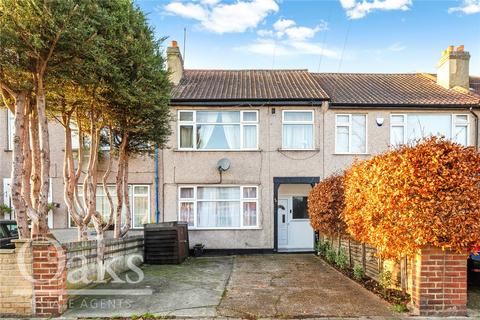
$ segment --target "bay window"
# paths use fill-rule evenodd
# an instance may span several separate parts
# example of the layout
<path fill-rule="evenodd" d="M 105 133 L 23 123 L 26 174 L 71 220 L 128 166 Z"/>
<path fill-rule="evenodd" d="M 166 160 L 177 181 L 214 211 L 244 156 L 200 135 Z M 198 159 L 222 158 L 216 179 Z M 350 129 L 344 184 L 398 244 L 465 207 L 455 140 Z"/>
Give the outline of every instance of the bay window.
<path fill-rule="evenodd" d="M 246 111 L 216 111 L 204 110 L 200 111 L 188 110 L 180 110 L 178 113 L 178 147 L 182 150 L 254 150 L 258 148 L 258 111 L 244 110 Z"/>
<path fill-rule="evenodd" d="M 282 148 L 294 150 L 299 149 L 314 149 L 314 115 L 313 111 L 301 111 L 285 110 L 282 114 Z"/>
<path fill-rule="evenodd" d="M 129 185 L 129 191 L 128 189 L 130 203 L 132 228 L 142 228 L 144 223 L 150 223 L 150 194 L 148 185 Z M 102 216 L 105 222 L 107 222 L 110 214 L 108 200 L 106 193 L 104 191 L 103 185 L 97 185 L 96 196 L 96 209 Z M 115 185 L 108 185 L 107 187 L 112 199 L 113 205 L 113 209 L 116 210 L 118 204 L 118 200 Z M 80 201 L 83 201 L 83 187 L 79 185 L 78 189 Z M 126 211 L 125 205 L 123 205 L 122 212 L 122 223 L 124 223 Z M 70 217 L 70 227 L 75 227 L 74 221 Z"/>
<path fill-rule="evenodd" d="M 179 188 L 179 207 L 178 217 L 179 221 L 188 222 L 190 228 L 207 229 L 249 228 L 258 227 L 258 186 L 183 186 Z"/>
<path fill-rule="evenodd" d="M 367 135 L 366 131 L 367 117 L 365 114 L 337 114 L 335 121 L 336 130 L 335 135 L 335 152 L 342 154 L 362 154 L 367 153 Z"/>
<path fill-rule="evenodd" d="M 390 117 L 390 142 L 392 146 L 397 146 L 402 144 L 413 143 L 420 139 L 432 136 L 441 136 L 465 146 L 468 146 L 469 126 L 469 116 L 466 114 L 440 114 L 436 113 L 424 114 L 419 114 L 412 113 L 408 114 L 392 114 Z"/>

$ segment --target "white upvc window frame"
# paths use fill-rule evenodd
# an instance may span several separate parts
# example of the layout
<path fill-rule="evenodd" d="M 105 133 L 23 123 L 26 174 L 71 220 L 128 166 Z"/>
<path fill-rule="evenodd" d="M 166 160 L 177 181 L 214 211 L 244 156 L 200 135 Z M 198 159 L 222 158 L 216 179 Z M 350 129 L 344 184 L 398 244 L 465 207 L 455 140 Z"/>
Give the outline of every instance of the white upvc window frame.
<path fill-rule="evenodd" d="M 465 127 L 466 129 L 466 145 L 464 146 L 470 146 L 470 115 L 468 114 L 457 113 L 453 113 L 451 117 L 452 121 L 451 131 L 451 139 L 456 142 L 456 139 L 454 138 L 454 134 L 456 127 Z M 457 120 L 457 116 L 458 118 L 460 116 L 466 116 L 466 122 L 462 122 Z"/>
<path fill-rule="evenodd" d="M 183 109 L 177 111 L 177 146 L 178 150 L 183 151 L 198 151 L 202 152 L 215 151 L 247 151 L 258 150 L 259 146 L 259 110 L 222 110 L 218 111 L 213 109 L 197 110 L 193 110 Z M 238 125 L 240 126 L 240 148 L 236 149 L 197 149 L 197 125 L 215 124 L 219 123 L 213 123 L 197 122 L 197 111 L 206 111 L 229 112 L 239 112 L 240 121 L 233 123 L 229 123 L 227 124 Z M 256 130 L 256 142 L 254 147 L 250 148 L 244 146 L 244 126 L 255 126 Z M 181 136 L 180 131 L 182 126 L 187 126 L 192 127 L 192 136 L 193 146 L 189 148 L 187 147 L 181 147 Z M 244 120 L 244 113 L 256 113 L 256 121 L 252 121 Z M 181 121 L 181 113 L 192 113 L 193 115 L 191 121 Z"/>
<path fill-rule="evenodd" d="M 289 109 L 287 110 L 282 110 L 282 129 L 281 127 L 282 135 L 281 142 L 282 146 L 282 150 L 293 150 L 293 151 L 297 150 L 302 151 L 315 150 L 315 135 L 316 137 L 315 130 L 315 114 L 314 110 L 310 109 L 303 110 Z M 312 127 L 312 147 L 310 148 L 285 148 L 284 143 L 284 125 L 311 125 Z M 299 113 L 301 112 L 306 112 L 311 114 L 311 120 L 309 121 L 299 121 L 285 120 L 285 114 L 292 113 Z"/>
<path fill-rule="evenodd" d="M 131 194 L 132 198 L 130 202 L 131 218 L 131 229 L 138 230 L 143 228 L 143 226 L 139 227 L 134 227 L 135 207 L 135 187 L 147 187 L 147 202 L 148 204 L 147 209 L 148 215 L 148 219 L 146 223 L 150 223 L 152 218 L 151 215 L 151 189 L 149 184 L 129 184 L 129 187 L 131 187 Z M 68 228 L 75 228 L 78 226 L 72 225 L 72 219 L 70 214 L 68 212 Z M 110 187 L 115 187 L 115 184 L 107 184 L 107 188 Z M 102 184 L 97 184 L 97 187 L 102 187 Z M 84 196 L 80 192 L 79 196 L 80 198 Z M 145 194 L 139 194 L 139 196 L 145 196 Z M 113 209 L 116 210 L 116 208 Z"/>
<path fill-rule="evenodd" d="M 403 134 L 404 140 L 402 144 L 408 144 L 407 130 L 408 116 L 411 115 L 419 115 L 417 114 L 423 115 L 429 113 L 391 113 L 390 116 L 390 144 L 392 148 L 400 145 L 394 144 L 392 132 L 392 127 L 403 127 Z M 455 142 L 454 136 L 454 132 L 456 127 L 466 127 L 466 136 L 467 140 L 466 142 L 466 146 L 470 146 L 470 115 L 465 113 L 439 113 L 439 115 L 449 115 L 451 118 L 451 126 L 450 139 Z M 403 116 L 403 123 L 396 123 L 392 121 L 394 116 Z M 466 122 L 461 122 L 456 119 L 460 116 L 466 116 L 467 119 Z"/>
<path fill-rule="evenodd" d="M 392 147 L 396 147 L 400 145 L 393 141 L 394 138 L 392 132 L 392 127 L 402 128 L 403 132 L 403 142 L 400 144 L 406 144 L 407 142 L 407 129 L 406 131 L 407 125 L 407 119 L 408 115 L 405 113 L 396 113 L 390 115 L 390 132 L 389 130 L 390 136 L 390 146 Z M 393 118 L 397 116 L 399 117 L 402 116 L 404 120 L 400 123 L 401 122 L 393 122 Z"/>
<path fill-rule="evenodd" d="M 193 217 L 194 225 L 187 227 L 191 230 L 246 230 L 259 229 L 260 223 L 259 224 L 260 218 L 259 195 L 260 189 L 258 185 L 182 185 L 178 187 L 177 208 L 177 218 L 180 222 L 181 210 L 181 203 L 193 203 Z M 238 201 L 240 204 L 240 227 L 197 227 L 197 210 L 199 201 L 205 201 L 209 202 L 220 201 Z M 207 200 L 199 200 L 197 196 L 197 189 L 202 187 L 210 187 L 214 188 L 229 187 L 240 187 L 240 199 L 216 200 L 211 199 Z M 245 203 L 256 203 L 256 226 L 244 226 L 244 216 L 243 207 Z M 256 198 L 244 198 L 243 193 L 245 188 L 256 188 Z M 189 189 L 193 187 L 193 198 L 181 198 L 181 189 Z"/>
<path fill-rule="evenodd" d="M 335 116 L 335 154 L 342 155 L 364 155 L 368 154 L 368 114 L 364 113 L 336 113 Z M 352 127 L 353 123 L 352 118 L 353 115 L 360 115 L 365 117 L 365 152 L 352 152 Z M 348 152 L 338 151 L 338 127 L 348 127 Z M 341 116 L 348 116 L 348 122 L 338 122 L 337 118 Z"/>
<path fill-rule="evenodd" d="M 6 150 L 10 150 L 9 151 L 13 150 L 14 132 L 14 127 L 15 117 L 13 113 L 8 109 L 6 111 L 7 136 L 6 147 L 7 145 Z"/>

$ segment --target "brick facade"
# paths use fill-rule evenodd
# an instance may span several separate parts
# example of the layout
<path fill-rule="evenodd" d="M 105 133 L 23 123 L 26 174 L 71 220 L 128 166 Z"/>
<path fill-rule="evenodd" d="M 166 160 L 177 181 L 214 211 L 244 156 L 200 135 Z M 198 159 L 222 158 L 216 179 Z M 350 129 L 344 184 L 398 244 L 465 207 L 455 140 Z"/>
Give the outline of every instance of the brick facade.
<path fill-rule="evenodd" d="M 66 310 L 68 301 L 67 291 L 67 285 L 66 254 L 63 247 L 48 241 L 34 241 L 32 250 L 34 287 L 35 297 L 35 314 L 38 316 L 56 316 L 60 315 Z"/>
<path fill-rule="evenodd" d="M 439 248 L 428 247 L 421 250 L 412 261 L 412 304 L 413 310 L 416 314 L 424 316 L 463 316 L 467 315 L 467 255 L 455 253 L 450 251 L 444 251 Z"/>

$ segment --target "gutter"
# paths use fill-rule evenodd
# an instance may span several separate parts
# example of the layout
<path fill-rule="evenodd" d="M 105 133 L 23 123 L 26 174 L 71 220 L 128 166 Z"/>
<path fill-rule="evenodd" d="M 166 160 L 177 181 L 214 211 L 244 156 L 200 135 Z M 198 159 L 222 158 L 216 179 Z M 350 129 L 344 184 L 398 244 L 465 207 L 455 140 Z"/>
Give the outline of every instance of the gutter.
<path fill-rule="evenodd" d="M 329 100 L 326 98 L 321 99 L 314 99 L 310 100 L 298 99 L 290 99 L 270 101 L 271 100 L 228 100 L 224 101 L 220 100 L 170 100 L 170 106 L 240 106 L 244 105 L 251 106 L 293 106 L 321 106 L 323 102 Z"/>
<path fill-rule="evenodd" d="M 478 104 L 467 104 L 463 105 L 455 104 L 423 104 L 425 105 L 419 104 L 377 104 L 355 103 L 330 103 L 329 106 L 330 109 L 344 109 L 352 107 L 356 107 L 360 109 L 378 109 L 382 108 L 387 109 L 399 109 L 408 108 L 431 109 L 465 109 L 465 107 L 472 109 L 476 107 L 478 108 Z"/>
<path fill-rule="evenodd" d="M 155 211 L 156 217 L 156 224 L 160 223 L 159 222 L 160 215 L 159 206 L 159 150 L 158 145 L 155 149 L 155 193 L 156 209 L 156 213 Z"/>

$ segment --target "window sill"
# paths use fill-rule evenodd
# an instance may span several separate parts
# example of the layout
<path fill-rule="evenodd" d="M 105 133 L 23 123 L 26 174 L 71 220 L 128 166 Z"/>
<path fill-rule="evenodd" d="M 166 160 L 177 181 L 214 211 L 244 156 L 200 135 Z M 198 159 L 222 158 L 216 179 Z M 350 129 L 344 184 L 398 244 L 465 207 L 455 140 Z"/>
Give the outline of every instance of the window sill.
<path fill-rule="evenodd" d="M 222 228 L 197 228 L 189 227 L 188 230 L 191 231 L 241 231 L 256 230 L 260 230 L 263 228 L 259 227 L 242 227 Z"/>
<path fill-rule="evenodd" d="M 288 149 L 280 148 L 276 150 L 280 152 L 317 152 L 321 150 L 316 148 L 312 149 Z"/>
<path fill-rule="evenodd" d="M 353 154 L 353 156 L 358 155 L 368 156 L 372 154 L 368 153 L 337 153 L 337 152 L 332 155 L 348 155 L 352 156 Z"/>
<path fill-rule="evenodd" d="M 222 150 L 217 149 L 213 150 L 205 150 L 187 149 L 171 149 L 175 152 L 200 152 L 198 153 L 207 152 L 249 152 L 262 152 L 262 150 L 260 149 L 250 149 L 236 150 L 232 150 L 228 149 Z"/>

